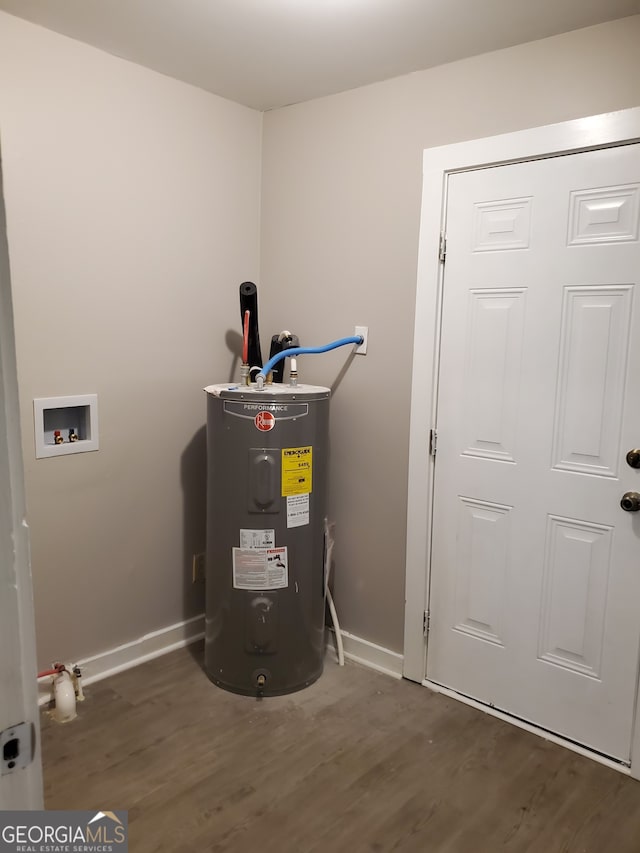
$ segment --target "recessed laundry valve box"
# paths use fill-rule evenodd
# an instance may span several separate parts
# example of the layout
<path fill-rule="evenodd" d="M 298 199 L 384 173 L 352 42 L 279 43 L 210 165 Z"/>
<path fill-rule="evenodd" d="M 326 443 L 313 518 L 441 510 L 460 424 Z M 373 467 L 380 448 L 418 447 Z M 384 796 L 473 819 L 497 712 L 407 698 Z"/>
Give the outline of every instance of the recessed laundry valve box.
<path fill-rule="evenodd" d="M 96 394 L 41 398 L 34 399 L 34 420 L 36 459 L 98 450 L 98 415 Z"/>

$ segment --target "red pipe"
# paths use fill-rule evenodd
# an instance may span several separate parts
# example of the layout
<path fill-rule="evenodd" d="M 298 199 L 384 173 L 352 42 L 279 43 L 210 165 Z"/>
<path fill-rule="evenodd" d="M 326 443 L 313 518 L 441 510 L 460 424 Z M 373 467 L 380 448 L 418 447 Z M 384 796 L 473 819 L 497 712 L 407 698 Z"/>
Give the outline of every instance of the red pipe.
<path fill-rule="evenodd" d="M 65 670 L 64 664 L 56 664 L 54 669 L 46 670 L 38 673 L 37 678 L 38 679 L 48 676 L 55 675 Z"/>
<path fill-rule="evenodd" d="M 249 333 L 249 325 L 250 311 L 245 309 L 244 317 L 243 340 L 243 349 L 242 356 L 243 364 L 248 364 L 248 355 Z"/>

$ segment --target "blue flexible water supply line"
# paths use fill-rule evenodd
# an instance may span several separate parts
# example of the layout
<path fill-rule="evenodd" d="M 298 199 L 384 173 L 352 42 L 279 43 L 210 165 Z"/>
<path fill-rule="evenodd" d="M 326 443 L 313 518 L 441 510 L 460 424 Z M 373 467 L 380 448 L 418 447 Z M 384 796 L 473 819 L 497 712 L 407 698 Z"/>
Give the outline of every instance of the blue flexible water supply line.
<path fill-rule="evenodd" d="M 264 380 L 268 374 L 278 362 L 288 357 L 294 357 L 304 354 L 317 354 L 327 352 L 336 348 L 352 344 L 361 345 L 365 339 L 361 336 L 352 336 L 336 340 L 323 346 L 313 347 L 299 347 L 287 349 L 280 352 L 273 356 L 264 366 L 256 378 L 259 386 L 261 384 L 260 379 Z"/>

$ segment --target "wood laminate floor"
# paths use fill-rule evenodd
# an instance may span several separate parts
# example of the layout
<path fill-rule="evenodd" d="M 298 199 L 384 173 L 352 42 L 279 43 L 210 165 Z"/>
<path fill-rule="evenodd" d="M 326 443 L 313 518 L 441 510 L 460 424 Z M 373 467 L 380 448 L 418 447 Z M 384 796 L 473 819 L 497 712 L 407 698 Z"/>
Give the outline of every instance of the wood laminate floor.
<path fill-rule="evenodd" d="M 427 689 L 350 664 L 340 669 L 329 655 L 321 680 L 300 693 L 260 701 L 228 693 L 209 683 L 201 668 L 199 649 L 190 648 L 147 663 L 88 688 L 76 721 L 61 726 L 42 714 L 46 808 L 52 809 L 129 809 L 130 849 L 133 853 L 208 851 L 215 853 L 377 853 L 616 853 L 640 853 L 640 784 L 630 778 Z"/>

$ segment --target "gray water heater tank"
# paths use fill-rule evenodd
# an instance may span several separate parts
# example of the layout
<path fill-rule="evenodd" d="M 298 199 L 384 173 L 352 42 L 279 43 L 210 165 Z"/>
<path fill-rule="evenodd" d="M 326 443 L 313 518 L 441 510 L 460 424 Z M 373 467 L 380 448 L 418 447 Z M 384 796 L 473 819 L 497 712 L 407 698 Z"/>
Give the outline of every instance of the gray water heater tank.
<path fill-rule="evenodd" d="M 324 560 L 328 452 L 329 388 L 306 385 L 272 385 L 259 392 L 249 387 L 224 384 L 207 386 L 207 447 L 208 451 L 205 669 L 210 679 L 220 687 L 246 695 L 279 695 L 302 689 L 320 677 L 323 668 L 325 591 Z"/>

